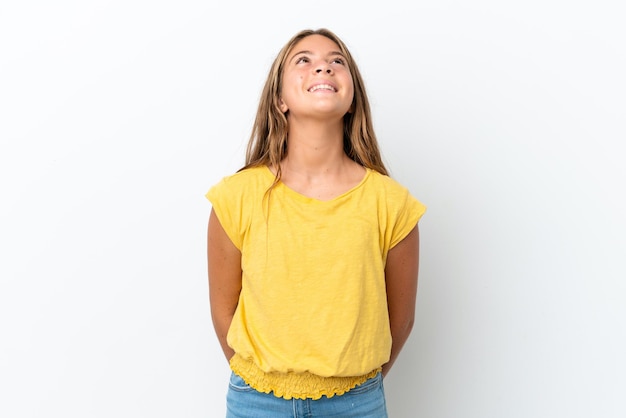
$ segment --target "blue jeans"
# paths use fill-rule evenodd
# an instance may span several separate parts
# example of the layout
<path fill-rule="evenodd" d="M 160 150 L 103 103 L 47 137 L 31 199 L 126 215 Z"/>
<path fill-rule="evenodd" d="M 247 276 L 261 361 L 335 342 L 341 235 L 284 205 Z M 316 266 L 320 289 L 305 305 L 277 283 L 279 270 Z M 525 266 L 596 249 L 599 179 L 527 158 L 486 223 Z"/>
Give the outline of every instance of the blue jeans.
<path fill-rule="evenodd" d="M 238 375 L 231 373 L 227 398 L 227 413 L 226 418 L 361 418 L 387 418 L 386 404 L 385 399 L 382 374 L 377 375 L 342 395 L 336 395 L 329 398 L 325 396 L 317 400 L 307 399 L 290 399 L 278 398 L 271 393 L 267 394 L 259 392 L 249 386 Z"/>

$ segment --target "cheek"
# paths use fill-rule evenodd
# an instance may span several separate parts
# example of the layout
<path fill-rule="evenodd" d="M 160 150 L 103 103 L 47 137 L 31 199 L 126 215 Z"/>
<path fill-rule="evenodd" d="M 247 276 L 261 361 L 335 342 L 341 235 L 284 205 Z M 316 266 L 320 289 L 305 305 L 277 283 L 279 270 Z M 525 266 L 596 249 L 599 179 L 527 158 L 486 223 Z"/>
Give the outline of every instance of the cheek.
<path fill-rule="evenodd" d="M 290 74 L 286 76 L 285 76 L 283 80 L 283 88 L 288 89 L 292 89 L 297 88 L 302 85 L 304 79 L 304 75 L 302 74 Z"/>
<path fill-rule="evenodd" d="M 301 85 L 304 79 L 304 75 L 303 74 L 295 73 L 297 74 L 293 74 L 290 78 L 291 85 L 294 87 L 297 87 Z"/>
<path fill-rule="evenodd" d="M 352 95 L 354 95 L 354 81 L 350 74 L 346 74 L 345 83 L 348 87 L 349 86 L 351 96 Z"/>
<path fill-rule="evenodd" d="M 350 87 L 349 96 L 352 102 L 354 99 L 354 85 L 351 85 Z"/>

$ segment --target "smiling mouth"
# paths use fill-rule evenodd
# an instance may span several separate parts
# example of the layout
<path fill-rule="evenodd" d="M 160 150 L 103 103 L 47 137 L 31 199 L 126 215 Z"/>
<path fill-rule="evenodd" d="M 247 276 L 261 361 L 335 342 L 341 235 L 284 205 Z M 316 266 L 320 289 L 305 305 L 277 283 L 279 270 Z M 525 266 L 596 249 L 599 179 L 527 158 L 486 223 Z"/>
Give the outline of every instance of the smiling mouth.
<path fill-rule="evenodd" d="M 309 92 L 314 92 L 320 90 L 322 90 L 336 92 L 336 89 L 332 86 L 328 84 L 318 84 L 308 89 Z"/>

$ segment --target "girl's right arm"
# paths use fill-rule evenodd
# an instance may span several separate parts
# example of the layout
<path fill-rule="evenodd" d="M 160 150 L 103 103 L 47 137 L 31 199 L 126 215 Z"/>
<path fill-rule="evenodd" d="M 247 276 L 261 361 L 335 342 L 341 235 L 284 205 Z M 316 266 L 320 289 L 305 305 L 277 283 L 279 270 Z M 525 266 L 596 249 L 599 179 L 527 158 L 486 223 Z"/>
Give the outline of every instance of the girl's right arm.
<path fill-rule="evenodd" d="M 235 246 L 227 235 L 213 210 L 211 210 L 208 226 L 207 243 L 208 272 L 209 280 L 209 294 L 211 313 L 214 328 L 225 356 L 229 361 L 235 352 L 227 344 L 226 338 L 238 301 L 241 289 L 242 276 L 241 261 L 241 253 Z"/>

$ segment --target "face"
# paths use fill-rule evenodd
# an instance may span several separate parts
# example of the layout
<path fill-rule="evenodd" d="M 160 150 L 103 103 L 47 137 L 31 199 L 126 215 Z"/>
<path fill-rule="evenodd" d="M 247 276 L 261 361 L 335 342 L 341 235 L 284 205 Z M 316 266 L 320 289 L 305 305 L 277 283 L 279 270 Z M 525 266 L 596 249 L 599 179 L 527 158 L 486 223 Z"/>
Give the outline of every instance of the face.
<path fill-rule="evenodd" d="M 285 61 L 282 78 L 282 89 L 279 103 L 283 113 L 289 111 L 288 117 L 310 116 L 342 118 L 350 110 L 354 95 L 354 86 L 347 60 L 342 54 L 337 44 L 325 36 L 319 35 L 310 35 L 296 43 Z"/>

